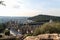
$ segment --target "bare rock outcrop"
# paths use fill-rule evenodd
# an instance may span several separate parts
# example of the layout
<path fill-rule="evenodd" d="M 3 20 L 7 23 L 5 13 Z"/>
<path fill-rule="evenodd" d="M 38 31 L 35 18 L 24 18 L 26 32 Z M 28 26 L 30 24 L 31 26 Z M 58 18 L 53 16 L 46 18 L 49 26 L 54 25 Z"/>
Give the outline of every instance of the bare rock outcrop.
<path fill-rule="evenodd" d="M 25 40 L 38 40 L 40 39 L 36 36 L 29 36 L 24 39 Z"/>
<path fill-rule="evenodd" d="M 58 34 L 40 34 L 42 35 L 34 36 L 29 36 L 24 39 L 25 40 L 39 40 L 46 39 L 50 39 L 54 40 L 57 39 L 58 40 Z"/>

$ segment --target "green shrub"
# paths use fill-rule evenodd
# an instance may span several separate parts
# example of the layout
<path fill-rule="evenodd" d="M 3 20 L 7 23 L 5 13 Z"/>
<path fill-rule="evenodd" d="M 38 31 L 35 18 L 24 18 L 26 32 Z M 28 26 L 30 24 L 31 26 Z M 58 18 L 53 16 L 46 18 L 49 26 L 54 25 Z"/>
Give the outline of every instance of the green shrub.
<path fill-rule="evenodd" d="M 3 35 L 0 35 L 0 39 L 2 36 Z"/>
<path fill-rule="evenodd" d="M 36 28 L 33 33 L 34 36 L 38 35 L 39 33 L 40 35 L 40 28 Z"/>
<path fill-rule="evenodd" d="M 10 31 L 9 30 L 5 30 L 5 35 L 9 35 L 8 36 L 10 35 Z"/>
<path fill-rule="evenodd" d="M 34 35 L 42 34 L 49 33 L 60 33 L 60 23 L 58 22 L 54 22 L 50 23 L 47 23 L 43 24 L 40 28 L 36 28 L 33 34 Z"/>

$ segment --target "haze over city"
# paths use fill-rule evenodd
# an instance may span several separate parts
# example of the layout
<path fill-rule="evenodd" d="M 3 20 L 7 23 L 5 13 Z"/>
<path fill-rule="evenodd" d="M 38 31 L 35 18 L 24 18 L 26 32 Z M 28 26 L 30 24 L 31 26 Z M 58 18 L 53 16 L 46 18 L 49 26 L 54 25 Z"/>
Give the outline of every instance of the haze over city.
<path fill-rule="evenodd" d="M 6 6 L 0 5 L 0 16 L 33 16 L 41 14 L 43 14 L 47 15 L 45 14 L 49 15 L 60 16 L 59 13 L 60 15 L 60 0 L 1 0 L 5 2 L 3 3 L 7 5 Z"/>

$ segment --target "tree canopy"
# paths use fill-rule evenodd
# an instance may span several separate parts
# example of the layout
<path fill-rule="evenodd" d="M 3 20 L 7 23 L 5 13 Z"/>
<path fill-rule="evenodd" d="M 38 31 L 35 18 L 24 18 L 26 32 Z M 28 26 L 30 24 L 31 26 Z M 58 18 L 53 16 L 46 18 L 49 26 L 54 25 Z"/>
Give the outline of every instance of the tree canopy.
<path fill-rule="evenodd" d="M 3 32 L 6 27 L 5 24 L 1 23 L 3 24 L 0 24 L 0 32 Z"/>

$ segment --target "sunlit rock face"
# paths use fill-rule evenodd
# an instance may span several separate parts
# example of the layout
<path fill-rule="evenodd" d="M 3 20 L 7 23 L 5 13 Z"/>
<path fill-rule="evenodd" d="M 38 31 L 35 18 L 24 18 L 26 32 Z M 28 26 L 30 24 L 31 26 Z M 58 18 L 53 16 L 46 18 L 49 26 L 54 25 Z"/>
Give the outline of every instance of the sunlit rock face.
<path fill-rule="evenodd" d="M 29 36 L 24 39 L 25 40 L 38 40 L 40 39 L 35 36 Z"/>
<path fill-rule="evenodd" d="M 29 36 L 24 39 L 25 40 L 39 40 L 48 39 L 46 40 L 50 39 L 55 40 L 55 39 L 59 40 L 58 34 L 40 34 L 42 35 L 34 36 Z"/>

